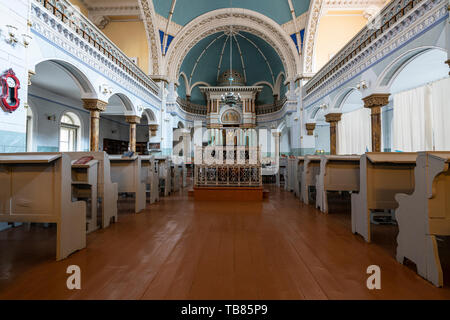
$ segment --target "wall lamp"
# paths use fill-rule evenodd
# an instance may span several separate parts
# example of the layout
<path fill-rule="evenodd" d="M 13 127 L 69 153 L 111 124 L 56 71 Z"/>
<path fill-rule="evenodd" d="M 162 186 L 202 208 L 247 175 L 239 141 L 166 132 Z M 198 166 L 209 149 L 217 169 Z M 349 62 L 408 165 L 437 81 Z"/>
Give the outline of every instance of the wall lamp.
<path fill-rule="evenodd" d="M 363 89 L 367 89 L 368 88 L 367 84 L 365 80 L 362 80 L 361 82 L 356 85 L 356 88 L 359 90 Z"/>
<path fill-rule="evenodd" d="M 14 47 L 18 42 L 19 44 L 19 40 L 16 34 L 17 34 L 18 29 L 16 26 L 10 25 L 5 25 L 8 30 L 8 36 L 5 40 L 6 42 Z M 30 35 L 26 34 L 21 34 L 22 38 L 22 40 L 21 44 L 26 48 L 30 45 L 32 38 Z"/>

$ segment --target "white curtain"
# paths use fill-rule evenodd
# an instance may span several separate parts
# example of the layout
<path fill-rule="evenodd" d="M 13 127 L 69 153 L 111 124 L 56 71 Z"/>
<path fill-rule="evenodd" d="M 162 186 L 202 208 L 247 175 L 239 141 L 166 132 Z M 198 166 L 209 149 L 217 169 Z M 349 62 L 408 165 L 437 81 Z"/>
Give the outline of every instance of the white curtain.
<path fill-rule="evenodd" d="M 399 93 L 394 95 L 393 120 L 393 151 L 411 152 L 432 150 L 432 129 L 431 125 L 432 121 L 431 106 L 431 90 L 429 85 Z"/>
<path fill-rule="evenodd" d="M 441 151 L 450 150 L 450 127 L 447 120 L 450 119 L 450 107 L 448 101 L 450 97 L 450 78 L 446 78 L 418 88 L 399 93 L 394 95 L 393 120 L 393 151 L 413 152 L 420 151 Z"/>
<path fill-rule="evenodd" d="M 338 123 L 337 132 L 337 153 L 341 155 L 348 154 L 363 154 L 367 151 L 371 151 L 371 122 L 370 109 L 366 108 L 362 108 L 355 111 L 344 113 Z"/>
<path fill-rule="evenodd" d="M 434 149 L 440 151 L 450 150 L 450 102 L 449 104 L 450 96 L 450 78 L 446 78 L 446 79 L 435 82 L 431 84 L 432 99 L 433 119 L 433 126 Z"/>

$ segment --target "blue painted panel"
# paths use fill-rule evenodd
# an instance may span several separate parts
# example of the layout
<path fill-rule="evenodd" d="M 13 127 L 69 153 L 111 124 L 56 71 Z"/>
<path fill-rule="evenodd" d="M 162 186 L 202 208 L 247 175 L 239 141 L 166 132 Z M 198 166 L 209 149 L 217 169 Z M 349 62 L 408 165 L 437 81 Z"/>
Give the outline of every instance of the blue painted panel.
<path fill-rule="evenodd" d="M 192 20 L 201 15 L 211 11 L 230 7 L 230 0 L 194 0 L 177 0 L 172 20 L 176 23 L 184 26 Z M 233 8 L 242 8 L 247 9 L 261 13 L 272 19 L 279 24 L 284 24 L 292 19 L 290 12 L 289 6 L 287 1 L 261 0 L 233 0 L 231 4 Z M 169 14 L 171 3 L 169 0 L 154 0 L 153 2 L 156 13 L 157 13 L 167 18 Z M 298 16 L 308 11 L 310 0 L 294 0 L 293 2 L 295 13 Z"/>
<path fill-rule="evenodd" d="M 240 32 L 233 41 L 233 69 L 244 75 L 244 65 L 245 67 L 247 79 L 246 84 L 251 85 L 261 81 L 266 81 L 273 84 L 280 72 L 284 70 L 282 62 L 275 50 L 266 42 L 260 38 L 252 34 L 244 32 Z M 188 54 L 182 64 L 181 71 L 184 72 L 190 81 L 191 86 L 200 81 L 208 83 L 211 85 L 217 85 L 217 71 L 220 66 L 220 73 L 230 69 L 230 46 L 229 37 L 220 32 L 207 37 L 194 46 Z M 200 104 L 205 104 L 204 96 L 200 91 L 195 88 L 191 94 L 191 101 Z M 263 99 L 259 102 L 264 104 L 273 102 L 273 93 L 269 95 L 262 95 L 262 97 L 267 97 L 270 99 Z M 180 86 L 178 93 L 180 97 L 184 96 L 183 90 Z M 242 53 L 242 60 L 238 50 L 240 49 Z M 222 61 L 219 60 L 223 49 Z"/>
<path fill-rule="evenodd" d="M 26 134 L 24 133 L 5 131 L 0 130 L 0 153 L 4 153 L 25 152 L 26 150 Z"/>
<path fill-rule="evenodd" d="M 294 43 L 296 47 L 297 51 L 298 52 L 299 52 L 299 48 L 296 35 L 295 33 L 293 34 L 290 35 L 290 36 Z"/>
<path fill-rule="evenodd" d="M 37 152 L 59 152 L 59 147 L 45 146 L 38 146 L 37 148 Z"/>

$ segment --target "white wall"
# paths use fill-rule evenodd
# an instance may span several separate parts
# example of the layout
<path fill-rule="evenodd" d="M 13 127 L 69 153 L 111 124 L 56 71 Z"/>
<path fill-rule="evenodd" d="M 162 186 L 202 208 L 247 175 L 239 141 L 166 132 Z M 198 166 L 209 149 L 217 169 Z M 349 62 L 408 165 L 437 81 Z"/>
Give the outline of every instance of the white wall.
<path fill-rule="evenodd" d="M 5 42 L 5 37 L 9 35 L 6 25 L 12 25 L 17 27 L 17 37 L 21 41 L 21 34 L 28 33 L 28 29 L 27 24 L 30 0 L 0 0 L 0 27 L 2 31 L 0 35 L 0 73 L 2 74 L 9 69 L 12 68 L 21 83 L 21 88 L 19 92 L 20 105 L 18 109 L 12 113 L 8 113 L 0 109 L 0 153 L 5 152 L 23 152 L 26 148 L 26 110 L 24 106 L 27 100 L 27 87 L 28 71 L 26 68 L 27 62 L 26 49 L 19 43 L 14 47 Z M 0 223 L 0 231 L 8 227 L 7 223 Z"/>
<path fill-rule="evenodd" d="M 68 111 L 74 113 L 80 118 L 81 124 L 81 136 L 80 151 L 89 150 L 89 136 L 90 114 L 82 106 L 82 101 L 61 96 L 35 86 L 31 86 L 29 94 L 29 104 L 33 111 L 33 116 L 37 118 L 33 131 L 33 144 L 35 147 L 35 151 L 41 152 L 48 151 L 59 151 L 59 130 L 60 120 L 63 114 Z M 103 149 L 103 139 L 105 138 L 128 141 L 129 139 L 129 126 L 125 121 L 124 116 L 113 116 L 102 114 L 100 121 L 100 142 L 100 149 Z M 48 120 L 48 116 L 54 116 L 54 119 Z"/>

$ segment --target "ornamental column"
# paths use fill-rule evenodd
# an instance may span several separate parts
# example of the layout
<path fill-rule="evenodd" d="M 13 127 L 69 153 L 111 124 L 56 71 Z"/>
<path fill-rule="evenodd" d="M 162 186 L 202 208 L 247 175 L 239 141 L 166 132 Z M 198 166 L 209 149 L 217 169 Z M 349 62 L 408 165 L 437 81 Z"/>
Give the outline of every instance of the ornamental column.
<path fill-rule="evenodd" d="M 326 115 L 325 116 L 326 122 L 330 123 L 330 154 L 332 155 L 336 155 L 337 151 L 337 124 L 341 119 L 341 117 L 342 113 L 330 113 Z"/>
<path fill-rule="evenodd" d="M 314 131 L 316 126 L 316 123 L 306 123 L 305 126 L 307 131 L 307 135 L 309 136 L 313 136 L 314 135 Z"/>
<path fill-rule="evenodd" d="M 364 98 L 363 99 L 365 108 L 371 108 L 371 125 L 372 147 L 372 152 L 381 152 L 381 108 L 389 104 L 389 98 L 390 94 L 373 94 L 369 96 Z"/>
<path fill-rule="evenodd" d="M 130 125 L 129 143 L 130 151 L 135 152 L 136 152 L 136 124 L 139 124 L 140 122 L 140 117 L 136 116 L 126 116 L 126 123 L 127 121 Z"/>
<path fill-rule="evenodd" d="M 90 151 L 94 152 L 99 151 L 99 128 L 100 112 L 104 112 L 108 103 L 97 99 L 82 99 L 84 109 L 90 111 Z"/>
<path fill-rule="evenodd" d="M 151 137 L 155 137 L 157 134 L 158 128 L 158 124 L 150 124 L 148 125 L 149 133 L 149 143 L 151 138 Z"/>

